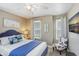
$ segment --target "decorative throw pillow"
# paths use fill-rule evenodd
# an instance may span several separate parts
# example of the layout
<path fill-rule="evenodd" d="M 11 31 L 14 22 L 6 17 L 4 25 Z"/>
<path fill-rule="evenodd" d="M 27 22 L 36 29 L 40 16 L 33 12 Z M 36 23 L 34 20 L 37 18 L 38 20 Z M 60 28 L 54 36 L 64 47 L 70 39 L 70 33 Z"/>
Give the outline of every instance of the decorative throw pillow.
<path fill-rule="evenodd" d="M 21 41 L 22 40 L 22 36 L 20 35 L 15 35 L 12 37 L 8 38 L 10 42 L 10 44 L 13 44 Z"/>
<path fill-rule="evenodd" d="M 13 45 L 13 39 L 12 38 L 8 38 L 11 45 L 12 43 Z"/>
<path fill-rule="evenodd" d="M 16 42 L 18 42 L 16 37 L 14 36 L 9 38 L 8 37 L 10 44 L 18 43 Z"/>
<path fill-rule="evenodd" d="M 0 46 L 1 44 L 1 39 L 0 41 Z"/>
<path fill-rule="evenodd" d="M 18 42 L 20 42 L 22 40 L 22 36 L 21 35 L 17 35 L 14 37 L 16 37 Z"/>

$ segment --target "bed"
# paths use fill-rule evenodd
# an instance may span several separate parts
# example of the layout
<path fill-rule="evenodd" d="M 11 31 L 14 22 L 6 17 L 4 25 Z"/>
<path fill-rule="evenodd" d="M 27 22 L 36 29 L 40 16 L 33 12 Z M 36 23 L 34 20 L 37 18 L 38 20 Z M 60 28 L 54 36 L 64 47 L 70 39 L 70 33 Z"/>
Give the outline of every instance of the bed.
<path fill-rule="evenodd" d="M 36 40 L 27 40 L 24 38 L 22 38 L 22 40 L 14 44 L 8 44 L 4 45 L 0 44 L 0 55 L 7 56 L 45 56 L 46 55 L 48 50 L 47 43 L 45 42 L 40 41 Z M 5 32 L 0 34 L 0 40 L 3 40 L 1 38 L 5 37 L 9 37 L 14 35 L 17 36 L 15 35 L 20 35 L 22 34 L 14 30 L 9 30 Z M 6 39 L 5 38 L 5 40 L 6 40 Z"/>

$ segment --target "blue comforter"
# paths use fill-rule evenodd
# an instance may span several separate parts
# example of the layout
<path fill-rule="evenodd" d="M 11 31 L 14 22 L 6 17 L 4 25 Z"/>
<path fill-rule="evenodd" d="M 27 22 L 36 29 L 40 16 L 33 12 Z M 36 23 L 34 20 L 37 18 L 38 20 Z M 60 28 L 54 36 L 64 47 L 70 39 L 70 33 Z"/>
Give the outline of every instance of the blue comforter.
<path fill-rule="evenodd" d="M 11 52 L 9 55 L 10 56 L 24 56 L 28 54 L 31 50 L 38 46 L 41 42 L 37 40 L 34 40 L 30 42 L 17 48 L 12 51 Z"/>

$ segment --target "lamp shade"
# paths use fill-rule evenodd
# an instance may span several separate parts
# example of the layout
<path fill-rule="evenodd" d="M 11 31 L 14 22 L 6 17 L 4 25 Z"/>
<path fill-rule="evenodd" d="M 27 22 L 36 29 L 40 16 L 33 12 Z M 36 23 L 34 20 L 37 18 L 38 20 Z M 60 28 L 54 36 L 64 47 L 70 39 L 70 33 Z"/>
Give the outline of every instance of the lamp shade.
<path fill-rule="evenodd" d="M 24 34 L 29 34 L 29 32 L 28 31 L 24 31 Z"/>

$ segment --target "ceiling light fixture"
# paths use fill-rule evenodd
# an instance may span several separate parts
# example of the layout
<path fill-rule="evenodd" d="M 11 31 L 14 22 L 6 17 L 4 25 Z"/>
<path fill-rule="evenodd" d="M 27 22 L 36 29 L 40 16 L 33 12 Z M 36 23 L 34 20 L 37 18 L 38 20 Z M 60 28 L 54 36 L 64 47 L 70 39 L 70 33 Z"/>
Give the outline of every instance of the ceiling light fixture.
<path fill-rule="evenodd" d="M 29 13 L 33 15 L 36 9 L 40 8 L 40 4 L 32 3 L 27 3 L 29 4 L 25 4 L 25 8 L 29 11 L 27 12 L 31 12 Z"/>
<path fill-rule="evenodd" d="M 25 7 L 29 10 L 33 9 L 32 8 L 32 5 L 28 5 Z"/>
<path fill-rule="evenodd" d="M 30 15 L 32 15 L 34 14 L 33 11 L 34 13 L 33 9 L 33 7 L 34 9 L 33 4 L 25 4 L 25 8 Z"/>

